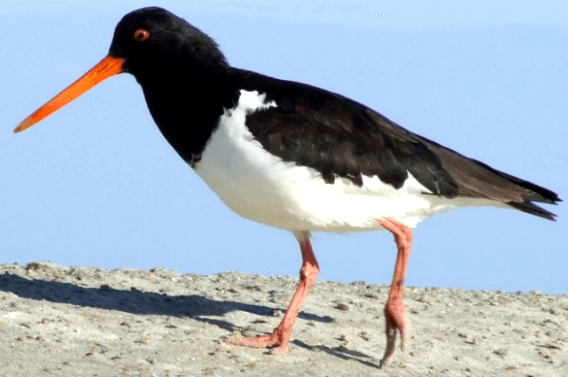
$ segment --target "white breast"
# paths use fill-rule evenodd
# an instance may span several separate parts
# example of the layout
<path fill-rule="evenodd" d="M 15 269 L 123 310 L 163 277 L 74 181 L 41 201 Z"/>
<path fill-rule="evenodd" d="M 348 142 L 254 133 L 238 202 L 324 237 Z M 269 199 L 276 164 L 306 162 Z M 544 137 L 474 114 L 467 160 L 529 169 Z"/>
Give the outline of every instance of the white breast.
<path fill-rule="evenodd" d="M 337 176 L 334 184 L 326 184 L 317 170 L 285 161 L 267 152 L 253 136 L 245 125 L 246 116 L 253 112 L 276 106 L 275 102 L 264 104 L 265 94 L 241 90 L 238 104 L 235 108 L 225 111 L 204 152 L 201 161 L 194 166 L 196 172 L 229 208 L 241 216 L 270 226 L 292 230 L 346 232 L 382 229 L 377 220 L 388 217 L 411 227 L 415 226 L 424 218 L 459 205 L 487 205 L 493 202 L 471 199 L 445 199 L 430 194 L 410 173 L 403 187 L 398 190 L 382 182 L 376 177 L 363 177 L 363 187 L 359 187 L 346 179 Z"/>

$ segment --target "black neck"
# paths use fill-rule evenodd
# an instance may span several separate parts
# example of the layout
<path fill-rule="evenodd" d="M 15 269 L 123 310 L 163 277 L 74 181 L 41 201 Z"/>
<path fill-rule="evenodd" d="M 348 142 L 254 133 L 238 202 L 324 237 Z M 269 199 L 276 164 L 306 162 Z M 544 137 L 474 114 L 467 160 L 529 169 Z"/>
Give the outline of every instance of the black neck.
<path fill-rule="evenodd" d="M 192 166 L 199 161 L 206 144 L 217 125 L 218 119 L 223 113 L 224 109 L 233 107 L 237 100 L 235 87 L 229 78 L 228 72 L 189 72 L 186 67 L 182 72 L 187 72 L 187 74 L 180 75 L 177 69 L 162 70 L 160 74 L 137 78 L 142 87 L 151 115 L 166 139 L 184 160 Z"/>

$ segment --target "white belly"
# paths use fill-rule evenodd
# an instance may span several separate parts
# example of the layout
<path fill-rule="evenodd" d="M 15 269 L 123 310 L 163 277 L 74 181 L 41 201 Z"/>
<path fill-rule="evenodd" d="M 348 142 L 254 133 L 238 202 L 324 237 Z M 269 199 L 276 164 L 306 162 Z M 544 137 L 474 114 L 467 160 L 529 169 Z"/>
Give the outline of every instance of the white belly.
<path fill-rule="evenodd" d="M 241 91 L 240 101 L 234 109 L 225 111 L 203 154 L 200 162 L 195 165 L 195 171 L 231 210 L 248 219 L 271 226 L 290 230 L 348 232 L 382 229 L 377 220 L 389 217 L 411 227 L 416 226 L 422 219 L 458 205 L 486 205 L 492 202 L 474 199 L 446 199 L 426 194 L 430 191 L 424 187 L 410 175 L 402 188 L 398 190 L 381 182 L 377 177 L 363 177 L 363 187 L 356 186 L 349 180 L 337 177 L 334 184 L 326 184 L 316 170 L 284 161 L 266 151 L 245 126 L 245 116 L 252 111 L 270 107 L 276 104 L 264 104 L 264 96 L 254 92 Z"/>

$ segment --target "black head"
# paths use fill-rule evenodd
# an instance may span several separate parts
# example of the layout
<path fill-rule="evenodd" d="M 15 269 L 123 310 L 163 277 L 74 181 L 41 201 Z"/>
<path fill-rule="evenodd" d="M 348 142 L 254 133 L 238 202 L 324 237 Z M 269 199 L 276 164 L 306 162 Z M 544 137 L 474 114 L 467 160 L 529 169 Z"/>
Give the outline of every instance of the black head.
<path fill-rule="evenodd" d="M 214 90 L 218 90 L 230 67 L 214 40 L 179 17 L 162 8 L 151 7 L 137 10 L 125 15 L 117 26 L 108 55 L 78 80 L 21 122 L 14 131 L 19 132 L 29 128 L 107 78 L 123 72 L 128 72 L 134 75 L 143 88 L 151 112 L 159 126 L 174 123 L 166 117 L 175 118 L 177 114 L 167 113 L 173 108 L 182 108 L 189 100 L 176 94 L 182 90 L 194 90 L 195 94 L 188 94 L 194 99 L 200 98 L 204 101 L 211 97 Z"/>
<path fill-rule="evenodd" d="M 166 10 L 158 7 L 148 7 L 131 12 L 124 16 L 116 28 L 109 52 L 110 56 L 124 58 L 123 71 L 131 73 L 141 82 L 148 75 L 155 77 L 158 72 L 163 70 L 171 72 L 177 69 L 190 70 L 197 73 L 203 70 L 210 73 L 224 70 L 229 65 L 214 40 L 181 18 Z"/>

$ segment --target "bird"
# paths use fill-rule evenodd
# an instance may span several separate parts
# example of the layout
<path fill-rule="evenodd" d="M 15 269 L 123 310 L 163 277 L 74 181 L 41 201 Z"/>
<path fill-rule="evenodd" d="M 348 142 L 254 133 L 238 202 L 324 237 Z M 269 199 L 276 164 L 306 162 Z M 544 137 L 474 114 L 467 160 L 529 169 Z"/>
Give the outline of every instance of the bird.
<path fill-rule="evenodd" d="M 216 42 L 198 28 L 163 8 L 147 7 L 127 13 L 117 24 L 108 54 L 88 72 L 21 122 L 13 132 L 19 132 L 29 128 L 107 78 L 122 73 L 132 74 L 141 87 L 151 116 L 165 138 L 187 164 L 232 211 L 243 217 L 265 225 L 291 231 L 298 241 L 302 257 L 299 283 L 283 319 L 271 334 L 253 337 L 235 336 L 225 340 L 231 344 L 271 349 L 272 353 L 285 353 L 299 312 L 319 272 L 319 266 L 310 241 L 312 232 L 347 233 L 386 230 L 392 233 L 398 251 L 389 295 L 384 308 L 386 344 L 381 366 L 391 362 L 399 336 L 401 349 L 407 334 L 403 296 L 403 285 L 412 245 L 413 229 L 424 219 L 456 207 L 491 206 L 514 209 L 555 222 L 556 215 L 534 203 L 555 204 L 562 201 L 555 192 L 498 170 L 409 131 L 371 108 L 339 94 L 303 83 L 278 79 L 230 65 Z"/>

